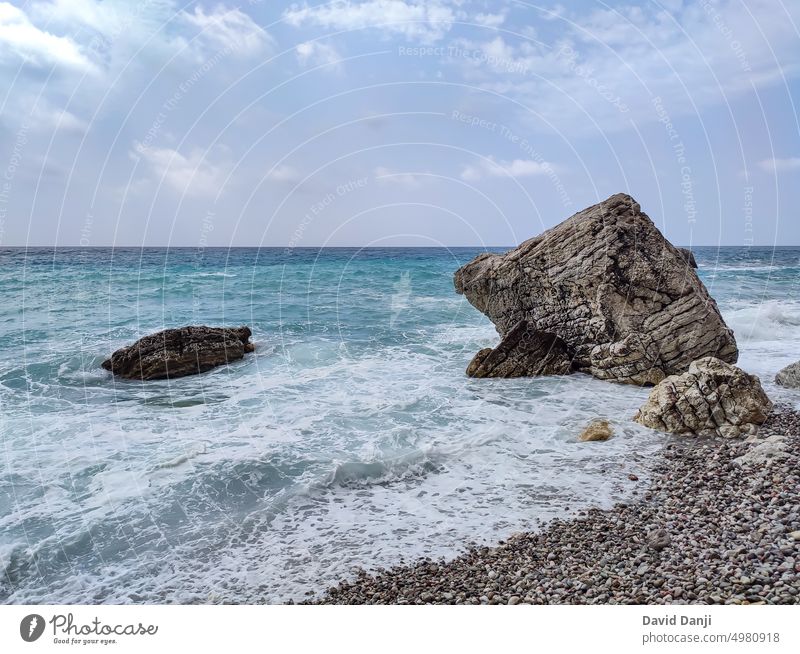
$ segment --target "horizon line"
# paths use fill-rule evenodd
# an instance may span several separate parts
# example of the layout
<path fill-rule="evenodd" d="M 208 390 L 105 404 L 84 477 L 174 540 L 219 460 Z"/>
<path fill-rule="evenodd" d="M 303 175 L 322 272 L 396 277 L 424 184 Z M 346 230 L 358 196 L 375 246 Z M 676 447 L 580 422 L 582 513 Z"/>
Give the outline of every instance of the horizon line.
<path fill-rule="evenodd" d="M 78 249 L 82 250 L 101 249 L 189 249 L 193 250 L 278 249 L 288 250 L 331 249 L 454 249 L 478 248 L 495 249 L 506 248 L 510 249 L 520 246 L 524 241 L 516 245 L 485 245 L 481 244 L 469 245 L 387 245 L 383 246 L 345 245 L 330 246 L 320 245 L 295 246 L 289 245 L 234 245 L 230 246 L 218 245 L 71 245 L 0 245 L 0 250 L 7 249 Z M 768 245 L 753 244 L 731 245 L 707 244 L 695 244 L 691 245 L 673 244 L 673 247 L 692 248 L 785 248 L 800 247 L 800 243 L 796 244 Z"/>

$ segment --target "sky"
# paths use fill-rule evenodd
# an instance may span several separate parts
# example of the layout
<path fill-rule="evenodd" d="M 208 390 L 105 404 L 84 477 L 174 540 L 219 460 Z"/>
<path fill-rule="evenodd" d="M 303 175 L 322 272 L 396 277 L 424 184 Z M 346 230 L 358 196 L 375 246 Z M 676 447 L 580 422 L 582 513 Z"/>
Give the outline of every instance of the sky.
<path fill-rule="evenodd" d="M 683 245 L 800 245 L 800 122 L 796 113 L 800 87 L 800 2 L 790 0 L 665 0 L 646 2 L 508 2 L 476 0 L 343 0 L 332 2 L 174 2 L 170 0 L 36 0 L 0 5 L 0 247 L 53 245 L 64 246 L 498 246 L 518 244 L 616 192 L 629 192 L 673 243 Z"/>

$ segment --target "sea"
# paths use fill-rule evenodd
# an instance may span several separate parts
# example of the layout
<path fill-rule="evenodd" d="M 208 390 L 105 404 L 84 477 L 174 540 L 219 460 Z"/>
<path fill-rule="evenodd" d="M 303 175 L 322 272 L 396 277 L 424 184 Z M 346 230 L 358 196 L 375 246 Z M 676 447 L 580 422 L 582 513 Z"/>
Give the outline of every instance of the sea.
<path fill-rule="evenodd" d="M 0 603 L 278 603 L 312 598 L 360 568 L 372 570 L 426 558 L 453 558 L 471 544 L 493 544 L 513 534 L 642 495 L 659 450 L 672 438 L 629 421 L 649 390 L 603 382 L 584 376 L 478 381 L 464 375 L 474 353 L 499 341 L 491 322 L 453 291 L 453 271 L 482 251 L 478 248 L 356 249 L 4 248 L 0 258 Z M 760 376 L 772 399 L 796 404 L 797 398 L 772 384 L 777 370 L 800 358 L 800 248 L 694 248 L 700 275 L 738 338 L 741 367 Z M 189 324 L 251 326 L 256 351 L 242 360 L 199 376 L 145 383 L 115 379 L 99 365 L 113 351 L 152 331 Z M 576 436 L 592 418 L 609 418 L 617 434 L 606 443 L 577 443 Z"/>

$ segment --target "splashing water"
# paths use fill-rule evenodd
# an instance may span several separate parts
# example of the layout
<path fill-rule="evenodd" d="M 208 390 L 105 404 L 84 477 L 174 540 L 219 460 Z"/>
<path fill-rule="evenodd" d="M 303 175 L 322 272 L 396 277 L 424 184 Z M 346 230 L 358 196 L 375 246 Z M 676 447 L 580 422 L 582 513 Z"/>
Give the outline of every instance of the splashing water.
<path fill-rule="evenodd" d="M 629 422 L 648 390 L 604 383 L 585 376 L 513 380 L 470 380 L 463 371 L 475 351 L 498 342 L 490 322 L 453 291 L 452 272 L 479 252 L 475 249 L 185 250 L 0 250 L 3 299 L 0 308 L 0 432 L 0 600 L 7 602 L 276 602 L 304 597 L 351 573 L 353 566 L 387 566 L 422 556 L 453 556 L 469 541 L 489 542 L 590 506 L 606 507 L 636 492 L 628 473 L 646 477 L 648 462 L 665 437 Z M 769 393 L 781 393 L 768 382 L 778 368 L 798 358 L 800 250 L 697 249 L 700 273 L 739 339 L 744 369 L 763 375 Z M 144 384 L 114 379 L 98 366 L 111 351 L 149 332 L 182 324 L 251 325 L 257 352 L 232 365 L 200 376 Z M 611 418 L 618 436 L 597 448 L 574 442 L 579 429 L 597 415 Z"/>

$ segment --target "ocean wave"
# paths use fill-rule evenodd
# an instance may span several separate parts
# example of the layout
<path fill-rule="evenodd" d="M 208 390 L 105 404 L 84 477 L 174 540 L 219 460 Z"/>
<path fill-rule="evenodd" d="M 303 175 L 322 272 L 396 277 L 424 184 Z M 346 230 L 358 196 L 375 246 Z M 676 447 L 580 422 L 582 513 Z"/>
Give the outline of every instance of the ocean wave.
<path fill-rule="evenodd" d="M 722 309 L 722 314 L 727 324 L 734 330 L 737 340 L 752 341 L 777 341 L 787 339 L 793 341 L 798 335 L 797 328 L 800 324 L 800 303 L 788 301 L 768 300 L 758 303 L 737 304 Z"/>
<path fill-rule="evenodd" d="M 792 272 L 797 270 L 797 266 L 767 265 L 757 265 L 745 266 L 726 264 L 702 263 L 698 265 L 698 269 L 703 272 L 709 271 L 726 272 L 732 272 L 745 274 L 752 272 Z"/>
<path fill-rule="evenodd" d="M 234 278 L 238 276 L 238 275 L 234 273 L 224 272 L 193 272 L 182 275 L 183 277 L 194 278 L 216 277 L 223 278 Z"/>
<path fill-rule="evenodd" d="M 440 472 L 445 468 L 441 456 L 433 456 L 429 453 L 424 453 L 420 451 L 406 454 L 382 460 L 363 461 L 355 460 L 347 461 L 336 464 L 323 483 L 323 487 L 329 488 L 333 486 L 350 487 L 366 487 L 374 485 L 383 485 L 406 480 Z"/>

